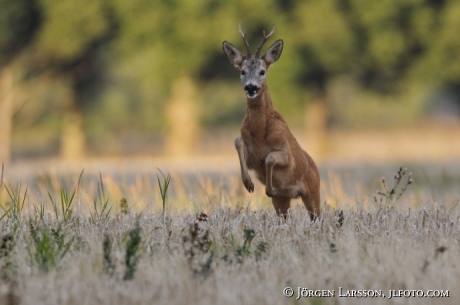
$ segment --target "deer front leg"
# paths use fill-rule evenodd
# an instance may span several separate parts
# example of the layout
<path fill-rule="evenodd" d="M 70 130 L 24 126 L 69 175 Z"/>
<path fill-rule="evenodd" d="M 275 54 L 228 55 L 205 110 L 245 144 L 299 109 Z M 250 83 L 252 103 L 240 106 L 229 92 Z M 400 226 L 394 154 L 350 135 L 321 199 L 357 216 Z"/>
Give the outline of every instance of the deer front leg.
<path fill-rule="evenodd" d="M 265 160 L 266 170 L 266 195 L 270 197 L 277 197 L 278 191 L 273 186 L 273 169 L 275 165 L 281 166 L 285 166 L 289 164 L 289 159 L 288 154 L 284 151 L 275 151 L 268 154 Z"/>
<path fill-rule="evenodd" d="M 246 159 L 245 158 L 245 154 L 246 148 L 243 141 L 241 137 L 237 137 L 239 138 L 236 138 L 234 143 L 239 157 L 241 172 L 242 180 L 245 187 L 249 192 L 253 192 L 254 190 L 254 185 L 252 181 L 248 172 L 247 163 Z"/>

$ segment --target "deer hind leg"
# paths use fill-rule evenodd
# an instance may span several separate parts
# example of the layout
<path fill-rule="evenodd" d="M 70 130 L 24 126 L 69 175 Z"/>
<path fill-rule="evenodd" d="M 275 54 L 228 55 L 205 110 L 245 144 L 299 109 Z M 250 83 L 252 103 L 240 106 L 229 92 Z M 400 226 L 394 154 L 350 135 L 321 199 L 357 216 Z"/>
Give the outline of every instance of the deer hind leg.
<path fill-rule="evenodd" d="M 265 160 L 266 172 L 266 195 L 270 197 L 278 197 L 278 191 L 273 186 L 273 169 L 275 165 L 284 166 L 289 164 L 289 158 L 288 154 L 284 151 L 275 151 L 268 154 Z"/>
<path fill-rule="evenodd" d="M 237 151 L 240 163 L 241 173 L 243 183 L 245 187 L 249 192 L 253 192 L 254 190 L 254 185 L 252 181 L 248 172 L 246 156 L 247 156 L 247 150 L 241 137 L 237 137 L 239 138 L 236 138 L 234 144 Z"/>
<path fill-rule="evenodd" d="M 311 220 L 313 221 L 317 219 L 321 215 L 319 193 L 318 196 L 310 196 L 308 193 L 300 196 L 304 204 L 310 215 Z"/>
<path fill-rule="evenodd" d="M 276 212 L 278 216 L 281 216 L 285 218 L 286 220 L 288 210 L 290 206 L 290 201 L 291 199 L 287 197 L 275 197 L 271 199 L 274 206 Z"/>

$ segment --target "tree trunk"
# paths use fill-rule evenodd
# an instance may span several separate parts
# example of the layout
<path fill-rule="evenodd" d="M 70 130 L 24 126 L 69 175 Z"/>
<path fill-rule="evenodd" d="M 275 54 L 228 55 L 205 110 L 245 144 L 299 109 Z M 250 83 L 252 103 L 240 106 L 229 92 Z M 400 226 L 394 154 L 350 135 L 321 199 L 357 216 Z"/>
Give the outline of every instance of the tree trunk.
<path fill-rule="evenodd" d="M 75 97 L 73 95 L 69 108 L 63 116 L 62 127 L 60 145 L 60 153 L 62 158 L 69 161 L 83 158 L 85 155 L 85 134 L 83 126 L 83 119 L 84 117 L 82 112 L 76 105 Z"/>
<path fill-rule="evenodd" d="M 9 163 L 11 156 L 11 144 L 12 122 L 13 110 L 12 112 L 13 94 L 14 90 L 13 85 L 13 70 L 12 65 L 7 65 L 1 70 L 0 75 L 0 162 Z"/>
<path fill-rule="evenodd" d="M 327 152 L 327 145 L 326 141 L 327 139 L 326 135 L 327 131 L 327 120 L 328 114 L 326 102 L 324 99 L 317 99 L 312 102 L 307 104 L 306 109 L 306 133 L 307 139 L 306 139 L 308 147 L 306 149 L 311 156 L 316 160 L 320 160 L 324 157 Z"/>
<path fill-rule="evenodd" d="M 179 78 L 173 85 L 171 97 L 167 106 L 166 112 L 169 130 L 167 135 L 165 152 L 167 156 L 180 158 L 188 156 L 193 153 L 197 145 L 197 140 L 199 132 L 198 113 L 195 98 L 196 91 L 195 88 L 195 84 L 188 78 Z"/>

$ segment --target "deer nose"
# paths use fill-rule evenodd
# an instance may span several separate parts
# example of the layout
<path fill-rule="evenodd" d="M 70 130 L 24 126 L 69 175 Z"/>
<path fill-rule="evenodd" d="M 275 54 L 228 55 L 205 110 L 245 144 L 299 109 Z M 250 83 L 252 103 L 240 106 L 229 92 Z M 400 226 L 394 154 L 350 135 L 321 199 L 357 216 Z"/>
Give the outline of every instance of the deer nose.
<path fill-rule="evenodd" d="M 249 84 L 244 86 L 244 90 L 251 95 L 252 95 L 258 91 L 258 87 L 257 86 L 252 84 Z"/>

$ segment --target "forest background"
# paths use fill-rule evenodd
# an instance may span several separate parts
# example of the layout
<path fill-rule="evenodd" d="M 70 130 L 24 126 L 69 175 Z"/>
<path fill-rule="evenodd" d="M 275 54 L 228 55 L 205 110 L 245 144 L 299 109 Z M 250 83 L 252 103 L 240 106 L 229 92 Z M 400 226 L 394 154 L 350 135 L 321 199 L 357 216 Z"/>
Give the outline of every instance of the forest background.
<path fill-rule="evenodd" d="M 316 159 L 338 158 L 405 158 L 457 158 L 460 154 L 460 106 L 460 0 L 324 0 L 320 1 L 270 0 L 237 1 L 193 0 L 172 1 L 148 0 L 0 0 L 0 157 L 2 161 L 54 158 L 70 160 L 92 157 L 128 156 L 163 156 L 178 157 L 225 153 L 234 154 L 232 144 L 246 110 L 244 94 L 239 81 L 238 70 L 231 66 L 222 51 L 222 42 L 226 39 L 243 51 L 243 44 L 238 32 L 239 21 L 247 32 L 250 44 L 256 47 L 263 33 L 276 24 L 274 39 L 283 39 L 285 44 L 281 58 L 268 73 L 268 82 L 275 106 L 286 118 L 301 142 Z"/>

